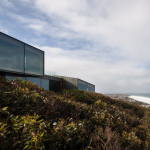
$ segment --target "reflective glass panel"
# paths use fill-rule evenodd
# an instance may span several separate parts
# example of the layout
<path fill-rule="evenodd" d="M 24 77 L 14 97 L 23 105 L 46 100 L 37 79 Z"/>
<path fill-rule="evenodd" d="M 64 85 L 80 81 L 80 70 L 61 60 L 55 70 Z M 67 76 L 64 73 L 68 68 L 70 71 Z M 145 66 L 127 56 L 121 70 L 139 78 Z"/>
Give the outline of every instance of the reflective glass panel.
<path fill-rule="evenodd" d="M 88 88 L 86 82 L 79 80 L 78 81 L 78 89 L 81 90 L 86 90 L 87 92 Z"/>
<path fill-rule="evenodd" d="M 95 86 L 93 85 L 88 84 L 88 91 L 95 92 Z"/>
<path fill-rule="evenodd" d="M 49 80 L 43 79 L 42 78 L 42 82 L 41 87 L 42 87 L 47 90 L 49 90 Z"/>
<path fill-rule="evenodd" d="M 33 83 L 37 84 L 38 86 L 42 85 L 39 83 L 41 83 L 41 79 L 40 78 L 30 77 L 26 77 L 26 80 L 28 80 L 32 82 Z"/>
<path fill-rule="evenodd" d="M 44 68 L 43 70 L 44 66 L 43 62 L 44 56 L 44 52 L 41 51 L 35 48 L 25 44 L 25 73 L 40 75 L 41 75 L 45 74 L 43 72 Z"/>
<path fill-rule="evenodd" d="M 13 76 L 6 75 L 6 79 L 10 80 L 10 81 L 15 79 L 15 77 Z"/>
<path fill-rule="evenodd" d="M 11 71 L 20 72 L 24 72 L 24 45 L 23 43 L 16 40 L 8 36 L 1 33 L 0 34 L 0 69 Z"/>
<path fill-rule="evenodd" d="M 20 80 L 25 81 L 25 77 L 21 76 L 16 76 L 6 75 L 6 79 L 11 80 L 9 81 L 14 80 L 17 78 L 22 79 Z"/>

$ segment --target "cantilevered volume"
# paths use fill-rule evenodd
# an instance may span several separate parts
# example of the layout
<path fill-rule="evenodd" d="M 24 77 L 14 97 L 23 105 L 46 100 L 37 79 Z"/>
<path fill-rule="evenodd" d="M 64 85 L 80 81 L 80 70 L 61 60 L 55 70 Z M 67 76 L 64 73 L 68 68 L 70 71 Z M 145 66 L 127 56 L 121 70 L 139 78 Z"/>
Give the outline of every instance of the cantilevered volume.
<path fill-rule="evenodd" d="M 89 83 L 77 78 L 66 77 L 62 76 L 57 76 L 45 75 L 44 70 L 44 51 L 38 49 L 30 45 L 16 39 L 5 34 L 1 32 L 0 33 L 0 75 L 5 76 L 7 79 L 12 80 L 16 78 L 14 77 L 18 77 L 22 80 L 28 80 L 36 84 L 41 87 L 45 88 L 46 90 L 59 91 L 63 89 L 76 89 L 85 90 L 93 92 L 95 92 L 95 85 Z"/>

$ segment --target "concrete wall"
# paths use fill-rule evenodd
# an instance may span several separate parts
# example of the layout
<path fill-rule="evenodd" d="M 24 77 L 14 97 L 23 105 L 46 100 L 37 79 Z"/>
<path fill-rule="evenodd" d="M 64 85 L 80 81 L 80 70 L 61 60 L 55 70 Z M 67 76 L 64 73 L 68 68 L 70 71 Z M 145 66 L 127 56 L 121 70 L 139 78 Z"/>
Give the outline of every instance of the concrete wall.
<path fill-rule="evenodd" d="M 78 85 L 77 87 L 78 83 L 78 80 L 79 79 L 70 77 L 60 76 L 63 80 L 63 83 L 64 89 L 78 89 Z"/>
<path fill-rule="evenodd" d="M 56 76 L 63 79 L 63 88 L 66 89 L 75 89 L 84 90 L 88 91 L 95 92 L 95 85 L 92 84 L 77 78 L 68 77 L 62 76 Z"/>
<path fill-rule="evenodd" d="M 56 76 L 44 75 L 43 79 L 44 78 L 45 79 L 57 81 L 62 81 L 62 78 Z"/>

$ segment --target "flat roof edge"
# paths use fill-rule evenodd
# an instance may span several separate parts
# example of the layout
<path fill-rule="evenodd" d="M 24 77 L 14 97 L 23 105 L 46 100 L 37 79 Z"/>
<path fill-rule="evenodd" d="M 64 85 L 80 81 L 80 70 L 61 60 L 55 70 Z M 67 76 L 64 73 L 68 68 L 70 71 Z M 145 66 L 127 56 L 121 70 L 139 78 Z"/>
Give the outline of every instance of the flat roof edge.
<path fill-rule="evenodd" d="M 36 47 L 22 41 L 9 35 L 7 35 L 7 34 L 0 31 L 0 33 L 13 39 L 25 44 L 37 49 L 38 50 L 44 52 L 44 51 Z"/>

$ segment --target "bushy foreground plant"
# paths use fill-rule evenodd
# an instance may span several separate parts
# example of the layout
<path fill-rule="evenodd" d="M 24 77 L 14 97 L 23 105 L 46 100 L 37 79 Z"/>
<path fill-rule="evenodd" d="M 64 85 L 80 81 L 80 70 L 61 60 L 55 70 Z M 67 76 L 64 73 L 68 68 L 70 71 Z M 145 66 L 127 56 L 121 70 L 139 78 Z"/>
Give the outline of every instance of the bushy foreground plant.
<path fill-rule="evenodd" d="M 143 149 L 146 150 L 150 149 L 150 120 L 149 122 L 150 110 L 132 103 L 125 102 L 122 100 L 115 100 L 100 94 L 77 90 L 65 90 L 59 93 L 55 93 L 51 91 L 47 91 L 28 81 L 22 81 L 18 79 L 15 81 L 9 81 L 2 77 L 0 77 L 0 150 L 10 149 L 11 150 L 20 150 L 24 149 L 27 150 L 29 149 L 36 150 L 99 150 L 139 150 Z"/>

